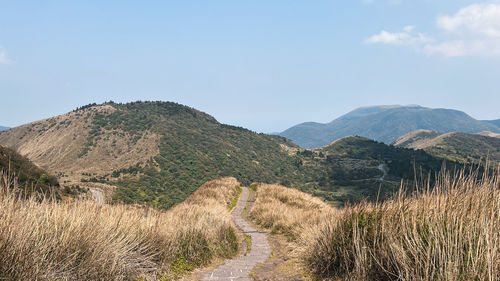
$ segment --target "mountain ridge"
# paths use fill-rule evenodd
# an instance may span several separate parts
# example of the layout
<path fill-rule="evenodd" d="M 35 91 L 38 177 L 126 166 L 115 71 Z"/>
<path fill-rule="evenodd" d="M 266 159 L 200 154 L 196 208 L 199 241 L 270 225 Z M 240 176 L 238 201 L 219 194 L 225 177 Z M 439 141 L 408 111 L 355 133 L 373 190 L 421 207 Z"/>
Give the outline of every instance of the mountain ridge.
<path fill-rule="evenodd" d="M 481 160 L 489 159 L 488 160 L 500 163 L 500 138 L 488 136 L 481 133 L 476 134 L 472 134 L 457 132 L 443 133 L 443 134 L 435 132 L 422 130 L 417 130 L 401 137 L 393 143 L 395 146 L 400 147 L 423 150 L 434 156 L 464 163 L 477 163 Z"/>
<path fill-rule="evenodd" d="M 321 123 L 309 122 L 296 125 L 279 134 L 290 139 L 302 147 L 307 148 L 316 148 L 326 145 L 339 138 L 351 135 L 358 135 L 366 137 L 389 144 L 396 140 L 397 138 L 410 132 L 420 129 L 424 129 L 442 132 L 462 131 L 469 133 L 474 133 L 485 131 L 500 132 L 500 128 L 491 123 L 480 121 L 473 118 L 461 111 L 457 110 L 439 108 L 435 109 L 414 105 L 403 106 L 395 105 L 390 106 L 380 106 L 364 107 L 356 109 L 328 123 Z"/>

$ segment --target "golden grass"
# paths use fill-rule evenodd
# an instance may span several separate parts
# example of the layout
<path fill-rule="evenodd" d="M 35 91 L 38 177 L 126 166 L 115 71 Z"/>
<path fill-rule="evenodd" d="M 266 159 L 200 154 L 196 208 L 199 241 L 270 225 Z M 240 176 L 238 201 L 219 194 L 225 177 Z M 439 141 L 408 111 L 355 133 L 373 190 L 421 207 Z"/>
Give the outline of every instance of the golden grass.
<path fill-rule="evenodd" d="M 274 232 L 284 234 L 290 237 L 294 237 L 310 224 L 316 225 L 327 216 L 331 216 L 336 211 L 331 206 L 325 203 L 320 199 L 294 189 L 276 185 L 258 183 L 251 186 L 257 189 L 258 195 L 252 208 L 249 214 L 250 218 L 260 226 L 270 229 Z"/>
<path fill-rule="evenodd" d="M 130 280 L 134 278 L 153 280 L 161 278 L 174 279 L 184 271 L 208 264 L 213 259 L 219 257 L 229 258 L 238 251 L 238 242 L 236 238 L 236 229 L 226 206 L 236 194 L 239 183 L 233 178 L 226 178 L 206 183 L 183 203 L 166 212 L 162 212 L 151 209 L 122 205 L 100 205 L 92 201 L 79 200 L 60 203 L 48 200 L 38 201 L 34 198 L 23 200 L 18 198 L 12 190 L 14 182 L 10 176 L 0 172 L 0 280 Z"/>
<path fill-rule="evenodd" d="M 307 195 L 294 190 L 272 185 L 258 185 L 258 198 L 251 213 L 254 220 L 262 225 L 279 230 L 284 229 L 296 239 L 295 247 L 305 267 L 315 279 L 324 280 L 500 280 L 500 180 L 499 171 L 479 178 L 476 172 L 462 172 L 453 175 L 444 173 L 439 176 L 433 188 L 427 188 L 417 194 L 407 195 L 402 192 L 392 200 L 377 204 L 363 203 L 342 209 L 326 208 Z"/>

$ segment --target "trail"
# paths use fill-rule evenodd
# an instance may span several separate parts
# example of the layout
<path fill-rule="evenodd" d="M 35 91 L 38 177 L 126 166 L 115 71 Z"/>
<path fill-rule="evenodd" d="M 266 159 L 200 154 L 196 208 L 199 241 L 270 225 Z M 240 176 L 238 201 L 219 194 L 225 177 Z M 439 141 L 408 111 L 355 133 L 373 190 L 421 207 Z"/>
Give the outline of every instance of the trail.
<path fill-rule="evenodd" d="M 246 255 L 228 261 L 223 265 L 217 268 L 211 272 L 204 275 L 202 280 L 220 280 L 229 281 L 233 280 L 242 281 L 252 280 L 249 275 L 250 273 L 256 265 L 267 260 L 271 254 L 271 249 L 267 239 L 267 234 L 259 232 L 247 223 L 242 217 L 242 212 L 247 204 L 248 203 L 249 191 L 247 187 L 243 187 L 237 204 L 232 213 L 233 219 L 238 227 L 247 235 L 251 236 L 251 251 Z"/>
<path fill-rule="evenodd" d="M 100 190 L 92 189 L 92 191 L 96 200 L 96 202 L 100 204 L 101 205 L 102 205 L 104 201 L 102 193 Z"/>
<path fill-rule="evenodd" d="M 385 168 L 385 164 L 380 164 L 378 167 L 378 168 L 382 173 L 383 171 L 383 176 L 378 179 L 382 181 L 383 181 L 387 175 L 387 172 Z"/>

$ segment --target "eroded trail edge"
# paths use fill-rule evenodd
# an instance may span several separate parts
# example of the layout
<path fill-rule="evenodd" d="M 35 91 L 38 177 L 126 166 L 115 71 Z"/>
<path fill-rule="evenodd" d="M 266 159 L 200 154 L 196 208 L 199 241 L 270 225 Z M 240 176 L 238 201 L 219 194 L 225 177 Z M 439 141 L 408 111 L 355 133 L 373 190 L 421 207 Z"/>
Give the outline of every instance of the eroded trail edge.
<path fill-rule="evenodd" d="M 204 275 L 202 280 L 253 280 L 249 277 L 250 273 L 256 265 L 267 260 L 271 254 L 271 248 L 267 239 L 267 234 L 258 231 L 247 223 L 242 216 L 243 211 L 248 202 L 249 194 L 249 190 L 247 187 L 243 187 L 237 204 L 232 213 L 233 219 L 242 232 L 250 236 L 251 238 L 251 251 L 246 255 L 228 261 L 211 272 Z"/>

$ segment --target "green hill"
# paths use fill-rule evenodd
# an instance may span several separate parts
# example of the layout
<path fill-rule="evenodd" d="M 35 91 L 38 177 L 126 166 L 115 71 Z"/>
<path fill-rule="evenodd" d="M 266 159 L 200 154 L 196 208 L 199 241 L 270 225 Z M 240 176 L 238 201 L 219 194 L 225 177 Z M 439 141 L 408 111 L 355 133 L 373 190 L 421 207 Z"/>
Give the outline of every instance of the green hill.
<path fill-rule="evenodd" d="M 28 195 L 34 192 L 47 195 L 51 193 L 51 188 L 59 186 L 57 178 L 51 175 L 42 169 L 33 164 L 30 160 L 22 156 L 10 148 L 0 146 L 0 170 L 7 175 L 16 176 L 20 189 L 26 191 Z"/>
<path fill-rule="evenodd" d="M 430 156 L 424 152 L 397 148 L 363 138 L 355 137 L 347 138 L 320 149 L 312 150 L 302 149 L 283 137 L 256 133 L 246 129 L 222 124 L 210 115 L 186 106 L 169 102 L 136 102 L 124 104 L 110 102 L 100 105 L 92 104 L 62 115 L 31 123 L 0 133 L 0 144 L 11 147 L 30 158 L 33 162 L 59 177 L 61 183 L 64 187 L 83 184 L 89 188 L 109 188 L 115 202 L 137 203 L 163 208 L 168 208 L 182 201 L 206 181 L 226 176 L 233 176 L 246 185 L 256 182 L 279 183 L 318 195 L 335 204 L 340 205 L 348 201 L 355 202 L 364 199 L 376 199 L 378 193 L 381 198 L 398 188 L 402 178 L 413 179 L 414 166 L 423 168 L 426 172 L 440 169 L 442 160 Z"/>
<path fill-rule="evenodd" d="M 461 166 L 456 163 L 437 158 L 430 155 L 424 151 L 401 148 L 375 141 L 359 136 L 341 138 L 327 146 L 313 150 L 305 150 L 301 153 L 313 154 L 312 160 L 305 164 L 313 170 L 307 172 L 313 174 L 318 181 L 316 185 L 305 185 L 312 189 L 303 188 L 302 190 L 324 198 L 337 205 L 347 202 L 358 202 L 364 199 L 373 200 L 377 198 L 384 199 L 398 190 L 402 179 L 412 181 L 415 177 L 415 171 L 417 171 L 417 177 L 422 176 L 426 177 L 430 175 L 432 179 L 436 172 L 440 170 L 443 165 L 451 169 Z M 385 170 L 388 175 L 384 176 L 381 169 Z"/>
<path fill-rule="evenodd" d="M 481 135 L 477 134 L 455 133 L 439 134 L 434 132 L 432 133 L 417 131 L 401 137 L 394 143 L 396 146 L 424 150 L 434 156 L 464 163 L 477 163 L 481 159 L 485 160 L 487 158 L 492 161 L 500 163 L 500 138 Z"/>
<path fill-rule="evenodd" d="M 307 148 L 312 148 L 324 146 L 335 140 L 346 136 L 355 135 L 359 135 L 389 144 L 393 142 L 399 137 L 410 132 L 422 129 L 435 131 L 443 133 L 452 132 L 459 132 L 474 133 L 485 131 L 500 132 L 500 128 L 493 123 L 476 120 L 465 113 L 460 111 L 448 109 L 433 109 L 414 105 L 408 106 L 379 106 L 359 108 L 340 117 L 329 123 L 325 124 L 310 122 L 297 125 L 279 134 L 290 139 L 302 147 Z"/>

